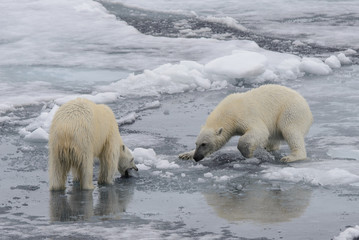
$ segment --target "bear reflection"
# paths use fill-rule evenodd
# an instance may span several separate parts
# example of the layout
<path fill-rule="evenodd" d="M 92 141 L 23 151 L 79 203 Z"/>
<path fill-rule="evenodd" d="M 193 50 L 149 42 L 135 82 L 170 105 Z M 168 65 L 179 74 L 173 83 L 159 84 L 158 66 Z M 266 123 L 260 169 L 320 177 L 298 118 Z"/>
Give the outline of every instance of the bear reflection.
<path fill-rule="evenodd" d="M 73 187 L 71 191 L 67 193 L 60 191 L 50 192 L 50 217 L 51 221 L 80 221 L 87 220 L 95 216 L 99 216 L 109 218 L 120 218 L 122 213 L 126 211 L 127 206 L 131 200 L 134 192 L 134 184 L 129 182 L 125 184 L 117 184 L 109 186 L 103 186 L 94 191 L 82 191 L 77 187 Z"/>
<path fill-rule="evenodd" d="M 309 204 L 311 194 L 311 190 L 301 186 L 288 186 L 283 189 L 277 188 L 273 188 L 269 185 L 257 184 L 246 187 L 246 190 L 235 193 L 204 193 L 207 202 L 215 211 L 218 216 L 229 221 L 250 221 L 262 223 L 267 223 L 286 222 L 301 216 Z"/>

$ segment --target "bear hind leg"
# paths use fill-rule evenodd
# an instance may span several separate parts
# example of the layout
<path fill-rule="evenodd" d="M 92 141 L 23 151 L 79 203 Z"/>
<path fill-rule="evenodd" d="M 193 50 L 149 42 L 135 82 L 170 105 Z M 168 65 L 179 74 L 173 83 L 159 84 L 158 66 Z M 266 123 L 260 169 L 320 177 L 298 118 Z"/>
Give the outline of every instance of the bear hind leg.
<path fill-rule="evenodd" d="M 291 129 L 283 131 L 282 132 L 283 136 L 286 141 L 288 144 L 291 150 L 291 154 L 282 158 L 281 161 L 284 162 L 292 162 L 294 161 L 306 159 L 307 157 L 305 146 L 304 138 L 304 134 L 298 131 Z"/>
<path fill-rule="evenodd" d="M 55 191 L 61 190 L 65 190 L 66 186 L 67 173 L 69 172 L 70 168 L 70 163 L 65 159 L 61 159 L 56 153 L 55 155 L 50 153 L 49 164 L 49 180 L 50 190 Z"/>

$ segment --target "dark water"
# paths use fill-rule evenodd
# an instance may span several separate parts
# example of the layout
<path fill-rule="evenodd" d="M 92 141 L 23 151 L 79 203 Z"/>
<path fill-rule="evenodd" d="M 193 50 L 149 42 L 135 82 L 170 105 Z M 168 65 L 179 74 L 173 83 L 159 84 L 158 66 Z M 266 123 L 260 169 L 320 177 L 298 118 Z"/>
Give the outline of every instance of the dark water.
<path fill-rule="evenodd" d="M 123 4 L 99 1 L 108 11 L 123 21 L 134 27 L 142 33 L 148 35 L 169 37 L 178 38 L 176 37 L 203 38 L 217 38 L 223 40 L 231 40 L 235 39 L 242 40 L 250 40 L 255 42 L 261 47 L 268 50 L 279 52 L 293 53 L 299 56 L 317 56 L 326 55 L 330 53 L 346 50 L 344 47 L 330 47 L 307 43 L 308 44 L 292 44 L 296 39 L 263 34 L 249 30 L 245 31 L 236 28 L 222 23 L 207 21 L 199 17 L 183 14 L 150 11 L 145 9 L 129 7 Z M 349 15 L 342 16 L 338 19 L 324 15 L 314 15 L 309 17 L 295 18 L 288 18 L 277 21 L 282 23 L 293 22 L 324 22 L 329 25 L 334 25 L 343 22 L 347 23 L 352 21 L 356 22 L 359 20 L 355 16 Z M 358 63 L 358 54 L 353 56 L 354 63 Z M 199 31 L 205 27 L 206 31 Z M 191 30 L 191 34 L 188 35 L 188 30 Z M 187 31 L 180 31 L 186 29 Z"/>

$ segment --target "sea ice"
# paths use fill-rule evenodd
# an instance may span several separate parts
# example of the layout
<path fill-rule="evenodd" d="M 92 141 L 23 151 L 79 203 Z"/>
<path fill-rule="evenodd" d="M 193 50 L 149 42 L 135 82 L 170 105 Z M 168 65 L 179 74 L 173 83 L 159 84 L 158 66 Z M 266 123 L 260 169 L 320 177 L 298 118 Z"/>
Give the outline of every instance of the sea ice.
<path fill-rule="evenodd" d="M 332 71 L 330 67 L 322 61 L 320 59 L 314 58 L 310 58 L 304 57 L 299 67 L 301 71 L 305 72 L 306 73 L 318 75 L 327 75 L 331 73 L 332 73 Z"/>
<path fill-rule="evenodd" d="M 212 178 L 213 176 L 213 174 L 209 172 L 207 173 L 206 174 L 205 172 L 204 177 L 208 178 Z"/>
<path fill-rule="evenodd" d="M 359 182 L 359 176 L 352 173 L 344 169 L 336 168 L 325 170 L 310 168 L 302 168 L 286 167 L 282 168 L 276 167 L 269 167 L 271 168 L 262 171 L 264 179 L 275 180 L 280 180 L 294 182 L 304 182 L 313 185 L 333 186 L 350 184 Z"/>
<path fill-rule="evenodd" d="M 263 55 L 259 53 L 255 52 L 240 50 L 231 55 L 218 58 L 211 61 L 205 65 L 205 69 L 206 73 L 215 75 L 220 76 L 225 76 L 232 79 L 239 78 L 237 79 L 257 76 L 264 73 L 267 63 L 267 58 Z"/>
<path fill-rule="evenodd" d="M 339 68 L 341 67 L 341 63 L 337 57 L 333 55 L 332 55 L 325 60 L 325 64 L 327 64 L 330 68 L 335 69 L 335 68 Z"/>
<path fill-rule="evenodd" d="M 154 150 L 150 148 L 149 149 L 141 148 L 135 148 L 132 153 L 134 157 L 136 163 L 139 163 L 145 165 L 140 167 L 144 168 L 153 166 L 158 169 L 170 169 L 179 168 L 179 165 L 174 162 L 170 162 L 167 160 L 158 158 Z"/>
<path fill-rule="evenodd" d="M 24 137 L 25 140 L 31 142 L 47 142 L 49 137 L 48 133 L 43 129 L 40 127 L 38 128 L 32 132 L 28 134 Z"/>
<path fill-rule="evenodd" d="M 337 56 L 342 65 L 347 65 L 352 64 L 352 62 L 349 57 L 348 57 L 343 53 L 339 53 Z"/>
<path fill-rule="evenodd" d="M 359 238 L 359 225 L 354 226 L 356 227 L 349 227 L 339 234 L 338 236 L 334 237 L 334 240 L 353 240 Z"/>
<path fill-rule="evenodd" d="M 136 112 L 132 112 L 130 113 L 125 116 L 120 118 L 117 122 L 119 126 L 125 125 L 128 124 L 133 124 L 136 120 L 138 118 L 138 114 L 137 116 Z"/>

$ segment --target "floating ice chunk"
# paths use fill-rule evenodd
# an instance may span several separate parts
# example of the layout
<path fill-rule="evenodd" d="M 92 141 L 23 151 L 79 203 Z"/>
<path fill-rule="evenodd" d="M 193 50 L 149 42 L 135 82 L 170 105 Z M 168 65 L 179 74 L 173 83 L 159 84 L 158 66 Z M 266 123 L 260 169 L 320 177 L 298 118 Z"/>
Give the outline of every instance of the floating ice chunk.
<path fill-rule="evenodd" d="M 141 171 L 143 171 L 151 169 L 152 168 L 144 164 L 140 163 L 141 164 L 136 164 L 137 168 Z"/>
<path fill-rule="evenodd" d="M 162 174 L 162 171 L 154 171 L 153 170 L 152 175 L 157 176 Z M 137 166 L 137 165 L 136 164 L 136 166 Z"/>
<path fill-rule="evenodd" d="M 213 174 L 209 172 L 207 173 L 206 174 L 205 172 L 204 177 L 208 178 L 212 178 L 213 176 Z"/>
<path fill-rule="evenodd" d="M 359 176 L 342 169 L 336 168 L 328 170 L 322 170 L 310 168 L 297 168 L 291 167 L 279 168 L 273 167 L 266 170 L 262 171 L 264 178 L 272 180 L 281 180 L 295 182 L 299 182 L 303 181 L 310 184 L 315 185 L 343 185 L 355 183 L 359 182 Z"/>
<path fill-rule="evenodd" d="M 294 40 L 292 44 L 295 46 L 303 46 L 307 45 L 299 40 L 295 40 L 295 42 Z"/>
<path fill-rule="evenodd" d="M 153 149 L 149 148 L 150 149 L 140 148 L 135 148 L 132 153 L 136 163 L 141 163 L 147 165 L 151 165 L 158 160 L 155 152 Z"/>
<path fill-rule="evenodd" d="M 11 118 L 8 116 L 3 116 L 5 117 L 0 117 L 0 123 L 4 122 L 8 122 L 13 118 Z"/>
<path fill-rule="evenodd" d="M 179 165 L 173 162 L 169 162 L 168 160 L 158 160 L 155 164 L 156 168 L 161 169 L 170 169 L 179 168 Z"/>
<path fill-rule="evenodd" d="M 350 49 L 345 50 L 344 53 L 344 54 L 348 56 L 357 54 L 357 51 L 349 48 Z"/>
<path fill-rule="evenodd" d="M 327 75 L 331 73 L 332 73 L 332 69 L 321 60 L 316 58 L 308 58 L 304 57 L 299 67 L 300 70 L 306 73 L 317 75 Z"/>
<path fill-rule="evenodd" d="M 233 168 L 238 169 L 236 168 L 241 168 L 241 165 L 239 164 L 235 164 L 234 163 Z"/>
<path fill-rule="evenodd" d="M 40 127 L 24 137 L 25 140 L 31 142 L 47 142 L 49 137 L 49 135 L 45 130 Z"/>
<path fill-rule="evenodd" d="M 238 21 L 231 17 L 218 17 L 210 16 L 206 16 L 204 17 L 200 17 L 200 19 L 205 20 L 203 21 L 218 23 L 224 24 L 228 26 L 229 27 L 242 31 L 248 31 L 248 29 L 242 25 L 238 23 Z"/>
<path fill-rule="evenodd" d="M 161 105 L 161 103 L 157 100 L 149 103 L 146 103 L 137 110 L 137 112 L 146 110 L 151 109 L 155 109 L 160 107 Z"/>
<path fill-rule="evenodd" d="M 265 72 L 267 63 L 267 57 L 259 53 L 255 52 L 240 50 L 241 51 L 236 51 L 231 55 L 218 58 L 211 61 L 205 65 L 205 72 L 211 74 L 228 77 L 233 79 L 236 78 L 241 78 L 254 77 L 259 75 Z"/>
<path fill-rule="evenodd" d="M 337 57 L 333 55 L 332 55 L 325 60 L 325 64 L 327 64 L 330 68 L 335 69 L 335 68 L 339 68 L 341 67 L 341 63 Z"/>
<path fill-rule="evenodd" d="M 255 82 L 259 83 L 267 81 L 274 82 L 278 80 L 278 76 L 271 70 L 268 70 L 267 68 L 267 70 L 256 78 Z"/>
<path fill-rule="evenodd" d="M 162 177 L 166 178 L 170 178 L 175 175 L 173 174 L 175 173 L 168 172 L 166 171 L 165 173 L 160 175 Z"/>
<path fill-rule="evenodd" d="M 138 117 L 138 115 L 134 112 L 132 112 L 130 113 L 125 116 L 120 118 L 117 122 L 119 126 L 125 125 L 128 124 L 133 124 L 136 120 Z"/>
<path fill-rule="evenodd" d="M 349 227 L 339 234 L 338 236 L 334 237 L 334 240 L 351 240 L 358 239 L 359 237 L 359 225 L 354 226 L 356 227 Z"/>
<path fill-rule="evenodd" d="M 218 182 L 223 182 L 227 181 L 232 177 L 228 176 L 225 175 L 220 177 L 216 176 L 215 177 L 215 181 Z"/>
<path fill-rule="evenodd" d="M 181 177 L 186 177 L 186 174 L 185 173 L 181 173 Z"/>
<path fill-rule="evenodd" d="M 179 165 L 173 162 L 169 162 L 168 160 L 160 159 L 157 156 L 154 150 L 150 148 L 149 149 L 139 148 L 135 148 L 132 153 L 134 157 L 136 163 L 144 164 L 144 165 L 148 167 L 153 166 L 157 168 L 158 169 L 170 169 L 179 168 Z"/>
<path fill-rule="evenodd" d="M 206 180 L 202 178 L 198 178 L 197 182 L 198 181 L 200 183 L 204 183 L 205 181 Z"/>
<path fill-rule="evenodd" d="M 343 53 L 339 53 L 337 56 L 342 65 L 347 65 L 352 64 L 352 61 Z"/>
<path fill-rule="evenodd" d="M 277 70 L 283 79 L 295 79 L 303 75 L 299 69 L 301 62 L 300 58 L 287 58 L 289 59 L 285 59 L 279 63 L 276 70 Z"/>

